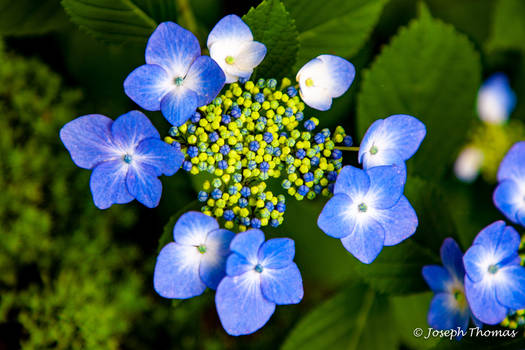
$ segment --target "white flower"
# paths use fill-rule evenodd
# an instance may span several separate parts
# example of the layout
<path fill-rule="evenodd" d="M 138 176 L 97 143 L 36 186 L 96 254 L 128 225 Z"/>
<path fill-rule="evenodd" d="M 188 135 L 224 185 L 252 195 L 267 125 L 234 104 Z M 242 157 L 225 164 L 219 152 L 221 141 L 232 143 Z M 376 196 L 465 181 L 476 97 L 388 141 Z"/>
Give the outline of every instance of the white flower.
<path fill-rule="evenodd" d="M 462 150 L 455 162 L 454 169 L 457 178 L 464 182 L 470 183 L 474 181 L 478 175 L 482 164 L 484 156 L 482 151 L 472 146 L 468 146 Z"/>
<path fill-rule="evenodd" d="M 509 84 L 508 78 L 502 73 L 496 73 L 487 79 L 483 84 L 478 92 L 477 103 L 477 107 L 479 118 L 486 123 L 495 124 L 501 124 L 506 122 L 516 103 L 516 97 Z"/>

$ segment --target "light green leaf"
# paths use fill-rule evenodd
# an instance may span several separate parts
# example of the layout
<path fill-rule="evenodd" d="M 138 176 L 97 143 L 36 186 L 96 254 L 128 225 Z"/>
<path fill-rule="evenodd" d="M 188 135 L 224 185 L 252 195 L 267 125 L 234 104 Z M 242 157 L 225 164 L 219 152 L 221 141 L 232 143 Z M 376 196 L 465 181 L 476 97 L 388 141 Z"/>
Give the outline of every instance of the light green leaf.
<path fill-rule="evenodd" d="M 126 43 L 133 42 L 143 44 L 146 42 L 149 36 L 160 22 L 167 20 L 175 20 L 176 13 L 174 0 L 62 0 L 62 4 L 67 12 L 70 16 L 71 20 L 89 33 L 97 38 L 107 42 L 116 43 Z"/>
<path fill-rule="evenodd" d="M 525 2 L 522 0 L 498 0 L 496 3 L 494 15 L 492 22 L 491 34 L 487 45 L 489 49 L 514 49 L 525 50 Z"/>
<path fill-rule="evenodd" d="M 0 35 L 8 36 L 9 35 L 30 35 L 43 34 L 50 31 L 55 30 L 67 24 L 67 19 L 63 10 L 60 4 L 60 0 L 0 0 Z"/>
<path fill-rule="evenodd" d="M 322 350 L 326 349 L 335 350 L 358 350 L 377 349 L 388 350 L 397 348 L 396 335 L 392 327 L 387 327 L 393 324 L 387 299 L 362 285 L 354 285 L 320 305 L 312 311 L 297 324 L 283 344 L 282 350 Z"/>
<path fill-rule="evenodd" d="M 387 0 L 352 0 L 315 1 L 293 0 L 283 0 L 295 20 L 299 35 L 300 48 L 296 68 L 298 69 L 307 62 L 321 54 L 332 54 L 348 58 L 356 54 L 366 41 L 379 18 L 381 11 Z"/>
<path fill-rule="evenodd" d="M 294 21 L 283 4 L 278 0 L 265 0 L 255 8 L 251 8 L 249 12 L 242 18 L 252 31 L 255 40 L 264 43 L 267 49 L 266 57 L 254 73 L 253 77 L 272 78 L 281 78 L 288 75 L 296 60 L 298 47 L 297 32 Z"/>
<path fill-rule="evenodd" d="M 415 116 L 425 123 L 427 128 L 427 135 L 420 149 L 408 163 L 408 169 L 425 178 L 440 178 L 453 162 L 459 148 L 463 145 L 468 128 L 474 117 L 476 93 L 480 83 L 481 72 L 479 55 L 465 36 L 457 32 L 453 27 L 431 17 L 427 12 L 423 10 L 423 15 L 418 19 L 411 22 L 407 28 L 403 28 L 377 58 L 369 70 L 364 73 L 361 92 L 358 97 L 358 128 L 362 136 L 373 121 L 395 114 L 407 114 Z"/>

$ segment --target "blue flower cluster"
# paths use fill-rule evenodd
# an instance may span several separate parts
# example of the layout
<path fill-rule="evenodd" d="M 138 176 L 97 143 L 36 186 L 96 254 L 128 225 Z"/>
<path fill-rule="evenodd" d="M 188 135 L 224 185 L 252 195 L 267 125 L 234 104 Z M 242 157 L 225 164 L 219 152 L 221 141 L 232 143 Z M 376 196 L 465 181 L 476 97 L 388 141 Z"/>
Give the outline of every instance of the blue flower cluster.
<path fill-rule="evenodd" d="M 374 261 L 384 246 L 396 245 L 412 235 L 416 230 L 418 223 L 416 213 L 403 193 L 406 180 L 406 170 L 404 162 L 416 152 L 426 134 L 426 128 L 417 118 L 405 115 L 396 115 L 376 121 L 367 131 L 359 149 L 359 161 L 363 164 L 364 170 L 351 166 L 345 166 L 338 175 L 334 189 L 334 196 L 327 202 L 318 219 L 318 226 L 329 236 L 340 239 L 346 249 L 362 262 L 368 264 Z"/>
<path fill-rule="evenodd" d="M 453 239 L 446 239 L 442 247 L 442 260 L 445 268 L 438 266 L 424 266 L 423 276 L 431 288 L 436 294 L 431 304 L 428 319 L 429 324 L 436 329 L 450 329 L 458 327 L 466 331 L 470 315 L 477 325 L 484 324 L 494 325 L 502 322 L 516 311 L 525 309 L 525 267 L 518 253 L 521 245 L 520 236 L 516 230 L 502 221 L 497 221 L 482 229 L 474 240 L 472 246 L 463 254 Z M 494 204 L 512 222 L 524 226 L 522 209 L 525 209 L 523 179 L 525 179 L 525 142 L 520 142 L 513 146 L 501 163 L 498 173 L 499 184 L 494 193 Z"/>

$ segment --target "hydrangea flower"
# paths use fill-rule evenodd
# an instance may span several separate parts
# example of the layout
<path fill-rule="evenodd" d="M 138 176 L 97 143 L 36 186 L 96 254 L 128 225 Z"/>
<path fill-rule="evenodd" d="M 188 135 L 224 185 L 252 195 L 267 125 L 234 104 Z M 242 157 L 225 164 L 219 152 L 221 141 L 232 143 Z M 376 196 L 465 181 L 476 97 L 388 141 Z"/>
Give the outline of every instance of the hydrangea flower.
<path fill-rule="evenodd" d="M 441 247 L 440 253 L 443 266 L 435 265 L 424 266 L 422 272 L 425 280 L 435 294 L 430 306 L 428 317 L 428 323 L 433 328 L 441 330 L 455 329 L 458 327 L 466 332 L 471 314 L 465 294 L 464 285 L 465 270 L 462 262 L 463 255 L 457 243 L 451 238 L 446 238 Z M 478 324 L 480 323 L 474 317 L 474 322 Z M 458 339 L 462 338 L 460 333 Z"/>
<path fill-rule="evenodd" d="M 484 156 L 483 152 L 475 146 L 467 146 L 461 151 L 456 160 L 454 166 L 454 173 L 458 179 L 464 182 L 471 183 L 476 179 L 478 175 L 483 162 Z"/>
<path fill-rule="evenodd" d="M 302 299 L 303 293 L 302 279 L 299 270 L 293 261 L 295 249 L 293 240 L 286 238 L 271 239 L 265 242 L 264 233 L 257 229 L 251 229 L 235 236 L 230 245 L 232 253 L 227 260 L 226 275 L 218 286 L 216 296 L 216 305 L 219 317 L 224 328 L 230 335 L 243 335 L 252 333 L 264 326 L 274 312 L 276 305 L 293 304 L 299 303 Z"/>
<path fill-rule="evenodd" d="M 368 129 L 365 134 L 361 143 L 358 156 L 359 160 L 365 169 L 377 166 L 386 165 L 396 165 L 405 171 L 405 161 L 412 157 L 418 149 L 426 134 L 426 125 L 414 117 L 407 115 L 393 115 L 383 119 L 376 120 Z"/>
<path fill-rule="evenodd" d="M 500 164 L 497 176 L 499 183 L 493 195 L 493 200 L 496 207 L 511 221 L 525 226 L 525 142 L 519 142 L 513 145 Z"/>
<path fill-rule="evenodd" d="M 296 79 L 298 81 L 300 89 L 300 95 L 305 104 L 317 110 L 325 111 L 330 109 L 332 103 L 332 99 L 341 96 L 347 91 L 354 79 L 355 75 L 355 68 L 351 63 L 341 57 L 330 55 L 320 55 L 307 63 L 301 68 L 297 74 Z"/>
<path fill-rule="evenodd" d="M 246 80 L 250 77 L 255 67 L 259 65 L 266 55 L 266 48 L 264 44 L 254 41 L 252 33 L 249 27 L 236 15 L 228 15 L 220 20 L 215 26 L 208 36 L 207 45 L 211 56 L 218 64 L 222 69 L 226 77 L 226 83 L 232 83 L 240 79 Z"/>
<path fill-rule="evenodd" d="M 476 237 L 472 245 L 465 253 L 463 260 L 466 272 L 465 281 L 465 289 L 468 302 L 475 317 L 484 323 L 493 325 L 501 322 L 510 310 L 525 309 L 525 268 L 520 265 L 520 258 L 517 252 L 520 244 L 520 237 L 514 228 L 505 225 L 504 221 L 497 221 L 483 229 Z"/>
<path fill-rule="evenodd" d="M 76 165 L 86 169 L 93 169 L 90 181 L 90 186 L 95 205 L 102 210 L 108 208 L 113 204 L 120 204 L 127 203 L 135 199 L 150 208 L 157 206 L 160 200 L 162 189 L 162 185 L 158 177 L 163 174 L 170 176 L 177 172 L 183 162 L 184 154 L 161 140 L 158 132 L 145 115 L 138 111 L 131 111 L 121 116 L 114 121 L 105 116 L 97 114 L 82 116 L 66 124 L 60 131 L 60 137 Z"/>
<path fill-rule="evenodd" d="M 230 231 L 220 228 L 216 220 L 202 213 L 191 211 L 182 215 L 175 224 L 173 231 L 174 241 L 163 247 L 158 256 L 154 272 L 154 287 L 158 294 L 167 298 L 187 299 L 202 294 L 206 288 L 216 289 L 218 284 L 224 276 L 225 272 L 226 259 L 230 252 L 229 247 L 231 241 L 235 234 Z"/>
<path fill-rule="evenodd" d="M 346 249 L 362 262 L 368 264 L 373 262 L 384 246 L 396 245 L 410 236 L 415 232 L 418 224 L 416 213 L 403 193 L 404 183 L 404 175 L 398 166 L 381 166 L 363 170 L 350 166 L 344 166 L 337 178 L 334 189 L 334 195 L 325 205 L 318 219 L 318 226 L 329 236 L 340 239 Z"/>
<path fill-rule="evenodd" d="M 487 123 L 496 124 L 501 124 L 507 121 L 509 116 L 514 109 L 516 104 L 516 98 L 515 94 L 511 88 L 508 79 L 506 75 L 502 73 L 495 73 L 486 80 L 478 91 L 477 102 L 477 108 L 478 114 L 481 120 Z"/>
<path fill-rule="evenodd" d="M 163 115 L 171 124 L 179 126 L 186 122 L 194 113 L 197 108 L 211 102 L 221 90 L 225 81 L 224 73 L 214 60 L 207 56 L 201 56 L 200 46 L 196 37 L 189 31 L 172 22 L 164 22 L 159 25 L 150 37 L 147 44 L 145 58 L 147 63 L 139 67 L 129 74 L 124 83 L 124 91 L 133 101 L 146 110 L 153 111 L 161 110 Z"/>

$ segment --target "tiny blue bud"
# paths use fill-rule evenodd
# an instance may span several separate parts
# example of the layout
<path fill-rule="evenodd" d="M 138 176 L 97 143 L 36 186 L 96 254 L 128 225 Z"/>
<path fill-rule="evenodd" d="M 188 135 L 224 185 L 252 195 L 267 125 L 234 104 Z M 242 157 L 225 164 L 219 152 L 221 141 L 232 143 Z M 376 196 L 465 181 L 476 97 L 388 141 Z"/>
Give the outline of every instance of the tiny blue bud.
<path fill-rule="evenodd" d="M 230 148 L 229 146 L 225 144 L 226 145 L 221 146 L 219 150 L 220 153 L 224 155 L 228 155 L 229 151 L 230 153 Z"/>
<path fill-rule="evenodd" d="M 333 151 L 332 149 L 332 158 L 335 159 L 340 159 L 342 156 L 342 151 L 338 149 L 334 149 Z"/>
<path fill-rule="evenodd" d="M 256 141 L 251 141 L 249 145 L 249 149 L 254 152 L 256 152 L 259 148 L 259 143 Z"/>
<path fill-rule="evenodd" d="M 295 119 L 300 122 L 301 121 L 304 119 L 304 114 L 301 112 L 297 112 L 295 115 Z"/>
<path fill-rule="evenodd" d="M 289 86 L 286 91 L 286 92 L 289 97 L 293 97 L 297 95 L 297 91 L 294 86 Z"/>
<path fill-rule="evenodd" d="M 251 195 L 251 191 L 249 187 L 243 187 L 240 192 L 241 194 L 241 196 L 245 197 L 249 197 Z"/>
<path fill-rule="evenodd" d="M 199 112 L 195 112 L 190 119 L 192 123 L 197 123 L 199 122 L 201 118 L 201 114 Z"/>
<path fill-rule="evenodd" d="M 199 150 L 198 148 L 194 146 L 189 146 L 187 152 L 188 156 L 191 158 L 197 157 L 199 154 Z"/>
<path fill-rule="evenodd" d="M 225 210 L 223 214 L 223 218 L 228 221 L 230 221 L 234 219 L 235 217 L 235 215 L 233 211 L 228 209 L 229 210 Z"/>
<path fill-rule="evenodd" d="M 299 159 L 303 159 L 306 155 L 306 151 L 303 149 L 299 149 L 296 153 L 296 157 Z"/>
<path fill-rule="evenodd" d="M 177 127 L 174 126 L 169 129 L 169 134 L 171 137 L 175 137 L 179 135 L 179 131 Z"/>
<path fill-rule="evenodd" d="M 286 206 L 284 202 L 278 202 L 276 206 L 275 207 L 278 212 L 282 213 L 286 210 Z"/>
<path fill-rule="evenodd" d="M 275 88 L 277 85 L 277 80 L 272 78 L 273 79 L 269 79 L 266 83 L 267 87 L 269 87 L 271 89 Z"/>
<path fill-rule="evenodd" d="M 255 96 L 255 101 L 259 103 L 263 103 L 265 100 L 264 94 L 262 93 L 257 93 Z"/>
<path fill-rule="evenodd" d="M 232 121 L 231 120 L 230 116 L 225 114 L 225 115 L 222 116 L 222 120 L 221 120 L 223 124 L 228 124 Z"/>
<path fill-rule="evenodd" d="M 220 199 L 222 196 L 222 191 L 220 189 L 216 188 L 211 192 L 211 194 L 212 198 L 218 200 L 216 199 Z"/>
<path fill-rule="evenodd" d="M 349 147 L 353 145 L 353 140 L 351 136 L 347 135 L 343 138 L 343 142 L 342 142 L 344 146 Z"/>
<path fill-rule="evenodd" d="M 189 161 L 184 161 L 182 166 L 183 170 L 187 171 L 187 172 L 191 171 L 193 164 Z"/>
<path fill-rule="evenodd" d="M 321 133 L 317 133 L 314 137 L 314 141 L 318 144 L 320 144 L 324 143 L 325 139 L 325 136 Z"/>
<path fill-rule="evenodd" d="M 198 200 L 201 202 L 206 202 L 208 199 L 208 193 L 204 191 L 199 191 L 198 196 Z"/>
<path fill-rule="evenodd" d="M 222 160 L 218 162 L 217 167 L 222 170 L 225 170 L 228 166 L 228 165 L 227 161 L 223 160 Z"/>
<path fill-rule="evenodd" d="M 253 218 L 251 221 L 251 226 L 254 228 L 260 228 L 261 226 L 261 221 L 257 218 Z"/>
<path fill-rule="evenodd" d="M 240 208 L 244 208 L 248 206 L 249 203 L 247 199 L 245 198 L 240 198 L 238 202 L 238 204 Z"/>
<path fill-rule="evenodd" d="M 210 133 L 208 137 L 210 142 L 215 143 L 219 138 L 219 136 L 217 132 L 214 132 Z"/>
<path fill-rule="evenodd" d="M 303 175 L 303 178 L 305 182 L 309 182 L 314 181 L 314 177 L 313 173 L 309 172 L 307 172 L 307 173 Z"/>

